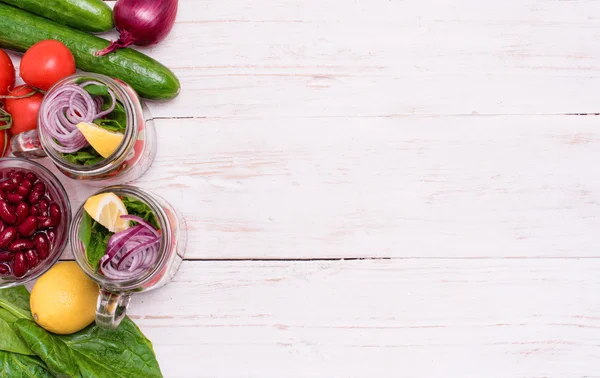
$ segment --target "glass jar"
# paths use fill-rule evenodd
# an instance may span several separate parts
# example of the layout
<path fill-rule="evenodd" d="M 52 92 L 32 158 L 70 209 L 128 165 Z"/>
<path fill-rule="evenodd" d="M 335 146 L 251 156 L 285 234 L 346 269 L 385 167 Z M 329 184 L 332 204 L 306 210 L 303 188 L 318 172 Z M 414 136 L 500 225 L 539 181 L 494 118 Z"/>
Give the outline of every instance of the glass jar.
<path fill-rule="evenodd" d="M 90 73 L 77 73 L 58 82 L 51 88 L 44 98 L 46 99 L 65 85 L 74 84 L 86 79 L 104 84 L 114 92 L 116 97 L 123 105 L 126 116 L 126 129 L 122 143 L 112 155 L 96 164 L 86 166 L 74 164 L 63 158 L 60 152 L 56 151 L 51 144 L 51 137 L 42 127 L 38 118 L 38 129 L 16 135 L 11 142 L 11 149 L 14 156 L 29 158 L 37 158 L 47 156 L 61 172 L 72 179 L 85 180 L 93 184 L 105 186 L 129 182 L 138 178 L 148 170 L 155 158 L 157 145 L 156 133 L 153 120 L 147 107 L 140 99 L 134 90 L 125 82 L 102 75 Z M 40 107 L 45 107 L 45 99 Z"/>
<path fill-rule="evenodd" d="M 138 277 L 120 280 L 108 278 L 97 271 L 88 261 L 84 245 L 79 236 L 84 209 L 82 205 L 74 216 L 69 234 L 71 248 L 77 262 L 86 274 L 100 285 L 101 291 L 99 297 L 96 315 L 96 323 L 100 326 L 106 328 L 116 328 L 125 315 L 132 294 L 156 289 L 168 283 L 174 276 L 179 268 L 184 257 L 187 241 L 187 233 L 184 219 L 171 205 L 162 198 L 136 187 L 130 186 L 111 186 L 103 189 L 93 195 L 112 192 L 120 197 L 125 196 L 138 200 L 148 205 L 155 215 L 161 230 L 161 238 L 157 262 L 143 274 Z"/>
<path fill-rule="evenodd" d="M 53 202 L 57 204 L 62 214 L 60 223 L 52 229 L 53 235 L 53 240 L 47 240 L 50 242 L 49 255 L 45 258 L 39 258 L 38 264 L 27 271 L 24 276 L 17 278 L 13 274 L 7 275 L 0 275 L 0 288 L 10 287 L 24 284 L 36 279 L 53 266 L 60 257 L 66 246 L 68 241 L 68 234 L 70 226 L 71 214 L 70 202 L 64 188 L 54 174 L 44 167 L 37 163 L 29 160 L 17 158 L 0 158 L 0 182 L 7 180 L 9 171 L 21 171 L 30 172 L 36 175 L 45 185 L 47 191 Z M 14 269 L 14 260 L 11 262 L 1 262 L 12 269 Z M 49 237 L 49 230 L 45 235 Z M 7 195 L 4 189 L 2 194 Z M 5 228 L 8 225 L 3 224 Z"/>

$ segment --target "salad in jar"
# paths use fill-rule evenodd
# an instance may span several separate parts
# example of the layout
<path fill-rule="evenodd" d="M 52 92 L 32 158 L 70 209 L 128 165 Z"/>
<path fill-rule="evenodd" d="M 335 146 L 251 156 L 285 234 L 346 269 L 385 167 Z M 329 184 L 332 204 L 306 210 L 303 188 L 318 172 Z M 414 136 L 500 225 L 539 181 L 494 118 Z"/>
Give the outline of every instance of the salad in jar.
<path fill-rule="evenodd" d="M 87 260 L 90 266 L 98 273 L 110 279 L 121 280 L 137 278 L 152 269 L 158 261 L 162 231 L 154 211 L 146 204 L 138 199 L 124 195 L 120 196 L 112 192 L 107 192 L 90 197 L 83 206 L 84 210 L 79 228 L 79 237 L 84 247 Z"/>
<path fill-rule="evenodd" d="M 65 84 L 48 96 L 40 110 L 40 126 L 51 138 L 49 142 L 50 147 L 59 152 L 63 159 L 75 165 L 94 165 L 99 163 L 113 155 L 124 141 L 127 122 L 127 115 L 123 104 L 109 87 L 97 80 L 85 78 L 80 78 L 71 84 Z"/>

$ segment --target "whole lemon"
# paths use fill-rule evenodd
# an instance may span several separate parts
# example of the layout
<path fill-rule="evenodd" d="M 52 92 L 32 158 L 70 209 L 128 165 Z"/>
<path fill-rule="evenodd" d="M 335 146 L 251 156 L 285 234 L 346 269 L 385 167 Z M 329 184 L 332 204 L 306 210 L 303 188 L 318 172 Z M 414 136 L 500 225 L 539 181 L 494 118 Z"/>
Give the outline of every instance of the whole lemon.
<path fill-rule="evenodd" d="M 57 264 L 40 277 L 31 291 L 30 304 L 33 317 L 36 323 L 48 331 L 58 334 L 72 334 L 84 328 L 93 322 L 95 317 L 96 304 L 99 291 L 98 285 L 87 276 L 75 262 L 63 262 Z"/>

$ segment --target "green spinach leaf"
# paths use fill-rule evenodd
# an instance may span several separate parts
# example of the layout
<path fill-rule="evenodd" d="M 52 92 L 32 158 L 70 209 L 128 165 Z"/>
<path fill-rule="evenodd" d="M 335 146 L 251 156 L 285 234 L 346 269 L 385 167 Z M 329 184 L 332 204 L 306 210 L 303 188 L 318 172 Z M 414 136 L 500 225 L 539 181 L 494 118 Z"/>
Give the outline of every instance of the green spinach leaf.
<path fill-rule="evenodd" d="M 115 103 L 115 107 L 113 111 L 105 117 L 108 119 L 117 121 L 117 122 L 122 125 L 124 131 L 125 129 L 126 121 L 127 121 L 126 117 L 126 113 L 124 107 L 121 102 L 117 100 Z"/>
<path fill-rule="evenodd" d="M 14 321 L 19 320 L 6 310 L 4 309 L 0 309 L 0 351 L 5 351 L 15 353 L 30 355 L 34 354 L 14 331 L 13 327 Z"/>
<path fill-rule="evenodd" d="M 157 219 L 155 214 L 149 206 L 142 202 L 136 199 L 124 196 L 122 199 L 125 206 L 128 212 L 128 214 L 138 216 L 149 222 L 151 224 L 158 229 L 160 229 Z"/>
<path fill-rule="evenodd" d="M 18 320 L 15 324 L 17 331 L 31 349 L 45 362 L 52 373 L 59 376 L 64 375 L 72 377 L 113 377 L 144 378 L 162 377 L 161 372 L 150 341 L 143 335 L 139 329 L 129 318 L 125 318 L 117 330 L 105 330 L 93 325 L 72 335 L 57 335 L 47 332 L 32 321 L 28 320 Z"/>
<path fill-rule="evenodd" d="M 105 85 L 91 84 L 84 87 L 84 90 L 88 92 L 90 95 L 95 96 L 109 96 L 108 88 Z"/>
<path fill-rule="evenodd" d="M 62 156 L 63 158 L 73 164 L 78 165 L 93 165 L 98 163 L 104 160 L 104 159 L 96 150 L 91 147 L 89 147 L 73 153 L 63 153 Z"/>
<path fill-rule="evenodd" d="M 16 353 L 12 353 L 0 351 L 0 376 L 14 378 L 53 378 L 54 376 L 47 368 L 45 364 L 38 358 Z"/>
<path fill-rule="evenodd" d="M 126 128 L 125 124 L 122 124 L 115 120 L 109 119 L 98 119 L 94 121 L 94 125 L 95 124 L 109 131 L 114 132 L 125 133 Z"/>
<path fill-rule="evenodd" d="M 0 307 L 4 308 L 14 316 L 20 319 L 32 319 L 30 307 L 30 295 L 28 290 L 23 286 L 19 286 L 15 287 L 0 290 Z"/>
<path fill-rule="evenodd" d="M 82 222 L 79 233 L 79 237 L 84 245 L 86 252 L 86 256 L 90 264 L 94 269 L 98 269 L 99 261 L 106 252 L 108 242 L 112 234 L 109 230 L 95 221 L 85 212 L 82 218 Z"/>
<path fill-rule="evenodd" d="M 21 318 L 26 319 L 30 319 L 29 302 L 29 293 L 23 285 L 18 287 L 10 288 L 0 290 L 0 351 L 4 351 L 30 355 L 34 354 L 15 332 L 13 327 L 15 322 Z"/>

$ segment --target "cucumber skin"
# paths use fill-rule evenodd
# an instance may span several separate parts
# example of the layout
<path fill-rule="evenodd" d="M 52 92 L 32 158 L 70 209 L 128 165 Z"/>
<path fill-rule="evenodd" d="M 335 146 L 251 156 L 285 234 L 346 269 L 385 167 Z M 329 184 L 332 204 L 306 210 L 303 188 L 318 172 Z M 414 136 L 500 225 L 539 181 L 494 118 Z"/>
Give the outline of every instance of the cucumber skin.
<path fill-rule="evenodd" d="M 83 31 L 96 33 L 110 30 L 114 27 L 112 11 L 108 5 L 101 0 L 0 0 L 0 1 L 52 20 L 58 23 L 66 25 Z"/>
<path fill-rule="evenodd" d="M 168 100 L 178 96 L 180 89 L 180 84 L 175 74 L 166 67 L 153 59 L 139 52 L 129 48 L 121 49 L 102 57 L 95 56 L 96 51 L 104 49 L 109 45 L 109 41 L 100 38 L 56 23 L 13 7 L 0 3 L 0 47 L 23 52 L 39 41 L 51 39 L 60 41 L 66 45 L 74 55 L 77 67 L 85 71 L 97 73 L 123 80 L 133 87 L 141 97 L 153 100 Z"/>

